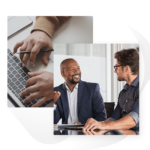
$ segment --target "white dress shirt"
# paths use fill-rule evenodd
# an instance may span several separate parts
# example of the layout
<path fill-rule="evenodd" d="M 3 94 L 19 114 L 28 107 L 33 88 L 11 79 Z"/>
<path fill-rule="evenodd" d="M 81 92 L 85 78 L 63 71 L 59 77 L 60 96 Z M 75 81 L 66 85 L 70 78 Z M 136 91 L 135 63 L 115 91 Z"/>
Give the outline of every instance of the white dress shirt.
<path fill-rule="evenodd" d="M 78 89 L 78 85 L 77 83 L 72 92 L 70 90 L 66 83 L 65 82 L 65 87 L 66 85 L 68 99 L 69 109 L 68 124 L 71 124 L 75 122 L 79 122 L 78 115 L 77 103 Z"/>

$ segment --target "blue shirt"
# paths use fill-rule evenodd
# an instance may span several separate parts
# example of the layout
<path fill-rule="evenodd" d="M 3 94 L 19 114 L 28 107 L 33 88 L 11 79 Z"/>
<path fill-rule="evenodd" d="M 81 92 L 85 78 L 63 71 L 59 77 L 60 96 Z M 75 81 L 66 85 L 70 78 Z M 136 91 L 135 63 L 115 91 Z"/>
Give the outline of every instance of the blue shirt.
<path fill-rule="evenodd" d="M 129 115 L 133 118 L 136 123 L 136 126 L 133 128 L 138 129 L 139 127 L 139 75 L 131 84 L 130 86 L 127 84 L 126 83 L 123 89 L 120 93 L 118 99 L 118 103 L 113 113 L 110 118 L 108 118 L 109 120 L 114 121 L 119 119 L 127 115 Z"/>

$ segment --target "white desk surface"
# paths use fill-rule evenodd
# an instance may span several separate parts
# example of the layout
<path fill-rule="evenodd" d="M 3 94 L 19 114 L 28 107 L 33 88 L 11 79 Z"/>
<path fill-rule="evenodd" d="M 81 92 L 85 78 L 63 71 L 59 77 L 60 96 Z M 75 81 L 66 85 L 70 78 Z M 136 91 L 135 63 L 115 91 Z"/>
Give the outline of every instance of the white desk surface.
<path fill-rule="evenodd" d="M 93 17 L 83 16 L 73 16 L 64 23 L 59 29 L 55 31 L 52 38 L 52 42 L 53 44 L 60 43 L 82 43 L 93 43 Z M 36 61 L 34 65 L 31 65 L 29 61 L 28 62 L 27 67 L 31 72 L 38 71 L 45 71 L 54 72 L 53 69 L 53 54 L 54 56 L 53 52 L 50 57 L 50 60 L 47 66 L 43 64 L 42 60 L 40 55 L 37 56 Z M 25 39 L 28 35 L 29 37 L 30 32 L 32 29 L 35 23 L 35 16 L 31 16 L 29 17 L 33 20 L 33 24 L 15 35 L 11 37 L 8 41 L 8 47 L 12 52 L 16 43 L 20 41 Z M 18 57 L 19 59 L 19 55 L 18 54 L 14 54 Z M 10 105 L 8 101 L 8 106 L 12 107 L 11 106 L 11 103 Z"/>

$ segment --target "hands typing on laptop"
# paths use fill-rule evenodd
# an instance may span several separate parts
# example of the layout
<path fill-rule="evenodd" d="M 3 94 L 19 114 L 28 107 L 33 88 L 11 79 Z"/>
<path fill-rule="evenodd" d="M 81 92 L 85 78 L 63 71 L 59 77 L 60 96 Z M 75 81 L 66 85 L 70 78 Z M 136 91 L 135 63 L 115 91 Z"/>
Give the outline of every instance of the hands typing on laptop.
<path fill-rule="evenodd" d="M 8 49 L 8 92 L 9 96 L 15 105 L 15 106 L 24 107 L 44 107 L 48 105 L 51 101 L 49 100 L 53 99 L 53 73 L 44 71 L 40 71 L 31 73 L 27 68 L 22 66 L 22 64 L 18 58 Z"/>
<path fill-rule="evenodd" d="M 8 49 L 7 56 L 8 54 L 8 75 L 7 73 L 8 79 L 8 98 L 14 106 L 19 107 L 52 107 L 49 105 L 51 101 L 52 103 L 53 95 L 53 73 L 48 71 L 39 71 L 31 72 L 26 68 L 28 60 L 30 60 L 30 64 L 35 64 L 35 61 L 40 50 L 48 50 L 45 52 L 43 52 L 42 60 L 45 65 L 48 65 L 50 55 L 53 47 L 52 48 L 51 36 L 47 33 L 46 33 L 44 29 L 34 29 L 30 35 L 22 41 L 14 43 L 14 49 L 12 53 L 12 51 Z M 20 61 L 18 58 L 15 54 L 20 47 L 20 52 L 24 51 L 27 52 L 29 51 L 31 53 L 20 54 Z M 16 31 L 17 32 L 18 28 Z"/>
<path fill-rule="evenodd" d="M 53 99 L 53 73 L 48 72 L 44 71 L 40 71 L 36 72 L 32 72 L 34 73 L 29 72 L 28 74 L 31 78 L 27 80 L 26 85 L 27 88 L 21 92 L 20 96 L 23 98 L 23 97 L 27 95 L 30 95 L 24 99 L 23 99 L 23 103 L 26 104 L 30 103 L 36 100 L 33 100 L 40 97 L 42 98 L 31 106 L 34 107 L 38 107 L 45 103 L 46 102 L 52 99 Z M 31 93 L 33 94 L 30 94 Z"/>

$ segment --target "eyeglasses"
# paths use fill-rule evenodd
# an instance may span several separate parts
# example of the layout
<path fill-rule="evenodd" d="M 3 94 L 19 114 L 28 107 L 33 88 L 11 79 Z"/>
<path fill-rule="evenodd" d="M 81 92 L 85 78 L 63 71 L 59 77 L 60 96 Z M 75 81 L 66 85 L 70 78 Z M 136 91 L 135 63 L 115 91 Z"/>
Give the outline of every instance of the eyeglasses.
<path fill-rule="evenodd" d="M 115 70 L 119 67 L 124 65 L 117 65 L 115 66 L 114 67 Z"/>

